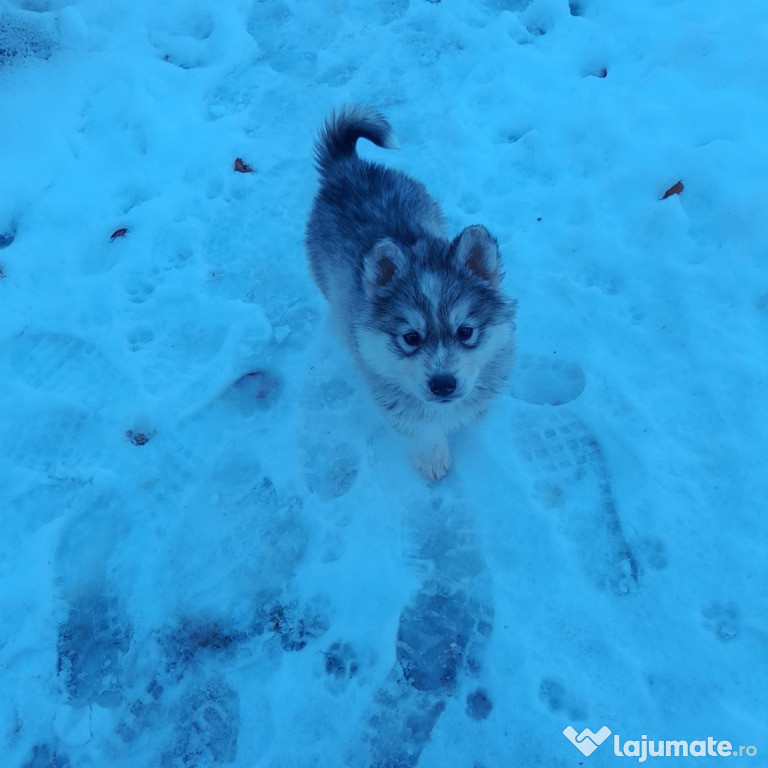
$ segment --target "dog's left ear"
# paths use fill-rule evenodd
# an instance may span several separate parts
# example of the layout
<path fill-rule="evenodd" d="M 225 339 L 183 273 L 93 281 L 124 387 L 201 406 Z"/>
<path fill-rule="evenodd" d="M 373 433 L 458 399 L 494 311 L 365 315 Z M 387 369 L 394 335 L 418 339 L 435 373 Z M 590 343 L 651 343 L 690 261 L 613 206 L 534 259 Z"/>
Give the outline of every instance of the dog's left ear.
<path fill-rule="evenodd" d="M 497 287 L 501 280 L 501 262 L 497 241 L 485 227 L 480 225 L 474 225 L 466 228 L 456 237 L 451 246 L 457 260 L 479 277 Z"/>
<path fill-rule="evenodd" d="M 385 238 L 376 242 L 372 248 L 364 257 L 364 272 L 366 287 L 369 296 L 374 295 L 379 289 L 386 288 L 403 268 L 405 257 L 399 246 L 391 238 Z"/>

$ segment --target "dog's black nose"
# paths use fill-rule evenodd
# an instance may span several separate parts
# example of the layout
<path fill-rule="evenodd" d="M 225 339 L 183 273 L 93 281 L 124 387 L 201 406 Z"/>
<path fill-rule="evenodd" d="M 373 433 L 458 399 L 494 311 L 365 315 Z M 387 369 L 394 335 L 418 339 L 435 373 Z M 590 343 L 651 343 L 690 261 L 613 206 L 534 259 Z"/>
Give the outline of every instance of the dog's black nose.
<path fill-rule="evenodd" d="M 455 377 L 448 375 L 437 375 L 429 380 L 429 388 L 434 395 L 441 397 L 447 397 L 454 393 L 457 384 Z"/>

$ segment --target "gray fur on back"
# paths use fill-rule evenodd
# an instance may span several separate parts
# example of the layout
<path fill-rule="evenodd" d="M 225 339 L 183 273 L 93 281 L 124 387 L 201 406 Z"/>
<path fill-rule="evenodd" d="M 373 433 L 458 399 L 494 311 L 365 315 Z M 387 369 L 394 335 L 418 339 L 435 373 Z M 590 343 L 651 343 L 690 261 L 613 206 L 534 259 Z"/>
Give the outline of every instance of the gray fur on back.
<path fill-rule="evenodd" d="M 404 245 L 412 245 L 426 237 L 443 234 L 444 216 L 439 206 L 429 195 L 424 185 L 401 172 L 361 159 L 354 150 L 357 138 L 365 137 L 384 147 L 393 146 L 394 138 L 387 120 L 375 111 L 359 106 L 351 106 L 334 113 L 327 120 L 317 141 L 315 155 L 321 178 L 321 187 L 314 201 L 306 232 L 306 245 L 313 276 L 326 297 L 330 299 L 329 291 L 347 298 L 342 302 L 349 307 L 358 305 L 364 291 L 362 277 L 363 257 L 378 240 L 388 237 Z M 351 322 L 354 313 L 347 311 L 344 316 Z"/>

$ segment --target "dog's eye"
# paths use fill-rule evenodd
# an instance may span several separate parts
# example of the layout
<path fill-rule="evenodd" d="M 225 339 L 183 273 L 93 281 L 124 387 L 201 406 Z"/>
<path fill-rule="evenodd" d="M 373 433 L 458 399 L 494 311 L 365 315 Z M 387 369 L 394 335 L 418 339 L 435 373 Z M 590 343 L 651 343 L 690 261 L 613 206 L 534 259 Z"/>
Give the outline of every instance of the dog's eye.
<path fill-rule="evenodd" d="M 471 326 L 460 326 L 457 330 L 456 335 L 459 341 L 466 342 L 473 336 L 474 330 Z"/>
<path fill-rule="evenodd" d="M 421 339 L 420 334 L 416 331 L 409 331 L 403 335 L 403 339 L 407 345 L 415 347 L 420 343 Z"/>

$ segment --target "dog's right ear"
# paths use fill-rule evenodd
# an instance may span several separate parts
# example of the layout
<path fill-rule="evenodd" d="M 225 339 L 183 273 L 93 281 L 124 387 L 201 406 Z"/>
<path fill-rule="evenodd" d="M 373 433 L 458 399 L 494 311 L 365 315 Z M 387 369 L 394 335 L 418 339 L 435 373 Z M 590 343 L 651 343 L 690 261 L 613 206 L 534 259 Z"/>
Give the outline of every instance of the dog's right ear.
<path fill-rule="evenodd" d="M 474 225 L 466 228 L 456 237 L 451 246 L 459 262 L 463 264 L 475 275 L 497 287 L 501 280 L 501 262 L 496 238 L 482 225 Z"/>
<path fill-rule="evenodd" d="M 364 276 L 367 292 L 370 297 L 390 284 L 395 277 L 404 268 L 405 255 L 398 245 L 389 237 L 376 242 L 364 259 Z"/>

